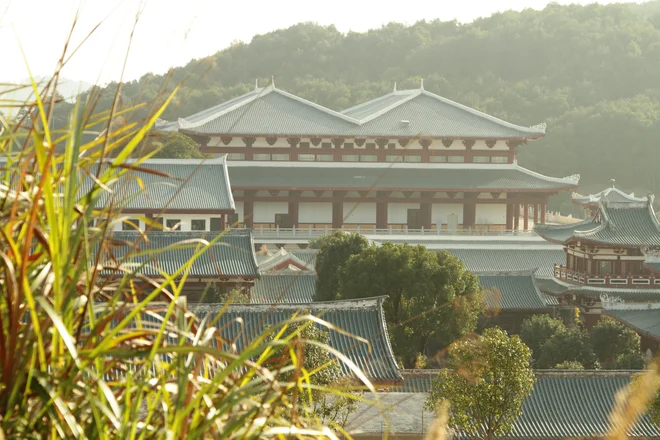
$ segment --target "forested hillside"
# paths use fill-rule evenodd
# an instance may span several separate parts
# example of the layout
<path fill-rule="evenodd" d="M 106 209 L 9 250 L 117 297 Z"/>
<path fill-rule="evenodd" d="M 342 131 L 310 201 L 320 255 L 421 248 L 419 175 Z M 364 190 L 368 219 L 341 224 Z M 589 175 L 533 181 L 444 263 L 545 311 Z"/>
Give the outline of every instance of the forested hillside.
<path fill-rule="evenodd" d="M 338 110 L 390 91 L 396 80 L 399 88 L 417 88 L 422 77 L 426 89 L 518 124 L 529 125 L 548 122 L 547 138 L 522 148 L 520 162 L 533 170 L 553 176 L 582 174 L 581 191 L 597 190 L 615 177 L 620 188 L 642 195 L 647 192 L 660 193 L 660 179 L 656 178 L 660 143 L 660 1 L 639 5 L 628 4 L 577 6 L 550 5 L 541 11 L 506 12 L 466 24 L 438 21 L 425 21 L 409 26 L 393 23 L 365 33 L 342 34 L 334 28 L 305 23 L 256 37 L 249 43 L 237 43 L 206 60 L 196 60 L 183 67 L 171 69 L 166 89 L 185 79 L 185 84 L 164 117 L 173 121 L 252 89 L 256 77 L 263 86 L 274 75 L 277 87 Z M 161 91 L 165 77 L 146 75 L 123 88 L 123 105 L 155 97 Z"/>

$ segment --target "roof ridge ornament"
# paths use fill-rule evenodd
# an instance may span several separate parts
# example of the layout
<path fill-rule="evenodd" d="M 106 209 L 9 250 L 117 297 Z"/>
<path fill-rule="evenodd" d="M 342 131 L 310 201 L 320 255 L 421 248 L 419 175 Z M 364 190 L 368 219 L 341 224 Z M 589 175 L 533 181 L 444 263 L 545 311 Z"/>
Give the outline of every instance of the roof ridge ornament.
<path fill-rule="evenodd" d="M 611 188 L 615 189 L 613 188 L 615 188 L 615 184 L 616 180 L 612 178 L 613 179 L 610 179 Z"/>
<path fill-rule="evenodd" d="M 424 79 L 422 78 L 421 77 L 420 90 L 424 91 L 425 90 L 424 87 Z"/>
<path fill-rule="evenodd" d="M 567 176 L 566 175 L 563 179 L 565 180 L 569 180 L 577 182 L 579 182 L 581 176 L 579 175 L 581 174 L 575 174 Z"/>
<path fill-rule="evenodd" d="M 544 133 L 545 133 L 547 126 L 548 125 L 544 122 L 531 126 L 528 128 L 538 130 Z"/>
<path fill-rule="evenodd" d="M 258 90 L 259 86 L 258 88 L 258 78 L 255 78 L 255 90 Z"/>
<path fill-rule="evenodd" d="M 275 75 L 271 76 L 271 86 L 274 90 L 275 88 L 275 83 L 274 76 Z"/>
<path fill-rule="evenodd" d="M 393 88 L 393 92 L 397 92 L 397 83 L 395 80 Z"/>

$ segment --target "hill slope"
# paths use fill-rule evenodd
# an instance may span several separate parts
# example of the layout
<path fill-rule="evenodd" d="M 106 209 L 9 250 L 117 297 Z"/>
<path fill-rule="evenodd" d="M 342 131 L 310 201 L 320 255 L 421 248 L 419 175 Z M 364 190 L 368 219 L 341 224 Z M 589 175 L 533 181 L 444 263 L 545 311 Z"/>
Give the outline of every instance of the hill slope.
<path fill-rule="evenodd" d="M 365 33 L 340 33 L 335 28 L 304 23 L 256 37 L 249 43 L 236 44 L 205 60 L 197 61 L 171 70 L 168 85 L 186 79 L 185 85 L 164 117 L 171 120 L 188 115 L 250 90 L 256 77 L 264 85 L 273 75 L 279 88 L 338 110 L 388 92 L 397 80 L 399 89 L 418 87 L 422 77 L 426 89 L 521 125 L 548 122 L 547 138 L 521 149 L 521 163 L 539 172 L 555 176 L 582 174 L 581 191 L 597 191 L 615 177 L 621 188 L 641 194 L 648 192 L 660 193 L 660 179 L 656 179 L 660 136 L 660 1 L 633 6 L 627 4 L 576 6 L 550 5 L 541 11 L 506 12 L 465 24 L 438 21 L 422 22 L 409 26 L 393 23 Z M 124 85 L 124 104 L 156 97 L 164 84 L 164 76 L 146 75 L 141 80 Z"/>

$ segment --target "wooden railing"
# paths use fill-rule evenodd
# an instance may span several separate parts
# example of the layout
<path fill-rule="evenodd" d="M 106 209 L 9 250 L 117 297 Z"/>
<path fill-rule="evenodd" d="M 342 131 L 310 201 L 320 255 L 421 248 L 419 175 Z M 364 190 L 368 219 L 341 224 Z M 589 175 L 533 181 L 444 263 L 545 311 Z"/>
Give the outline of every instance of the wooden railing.
<path fill-rule="evenodd" d="M 581 285 L 597 287 L 618 288 L 656 288 L 660 289 L 660 278 L 657 278 L 652 275 L 608 275 L 596 276 L 566 268 L 565 266 L 554 264 L 554 277 L 562 281 L 577 285 Z"/>
<path fill-rule="evenodd" d="M 336 231 L 357 232 L 366 235 L 389 235 L 434 236 L 451 236 L 453 235 L 462 236 L 533 236 L 532 231 L 512 230 L 507 230 L 503 228 L 499 230 L 473 229 L 461 229 L 457 230 L 437 229 L 411 229 L 407 228 L 399 229 L 394 228 L 380 229 L 373 227 L 358 227 L 354 228 L 333 228 L 327 227 L 323 228 L 303 227 L 290 228 L 270 227 L 257 227 L 253 228 L 253 234 L 255 238 L 314 238 L 333 233 Z"/>

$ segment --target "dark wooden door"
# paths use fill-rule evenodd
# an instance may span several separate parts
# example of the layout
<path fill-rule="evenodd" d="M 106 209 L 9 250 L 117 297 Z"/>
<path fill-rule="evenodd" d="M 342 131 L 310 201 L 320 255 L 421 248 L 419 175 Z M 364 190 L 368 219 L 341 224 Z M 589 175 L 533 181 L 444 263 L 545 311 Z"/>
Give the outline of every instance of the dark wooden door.
<path fill-rule="evenodd" d="M 421 227 L 421 213 L 420 209 L 408 209 L 407 212 L 407 225 L 409 229 L 420 229 Z"/>
<path fill-rule="evenodd" d="M 275 224 L 281 228 L 292 228 L 293 226 L 289 214 L 275 214 Z"/>

